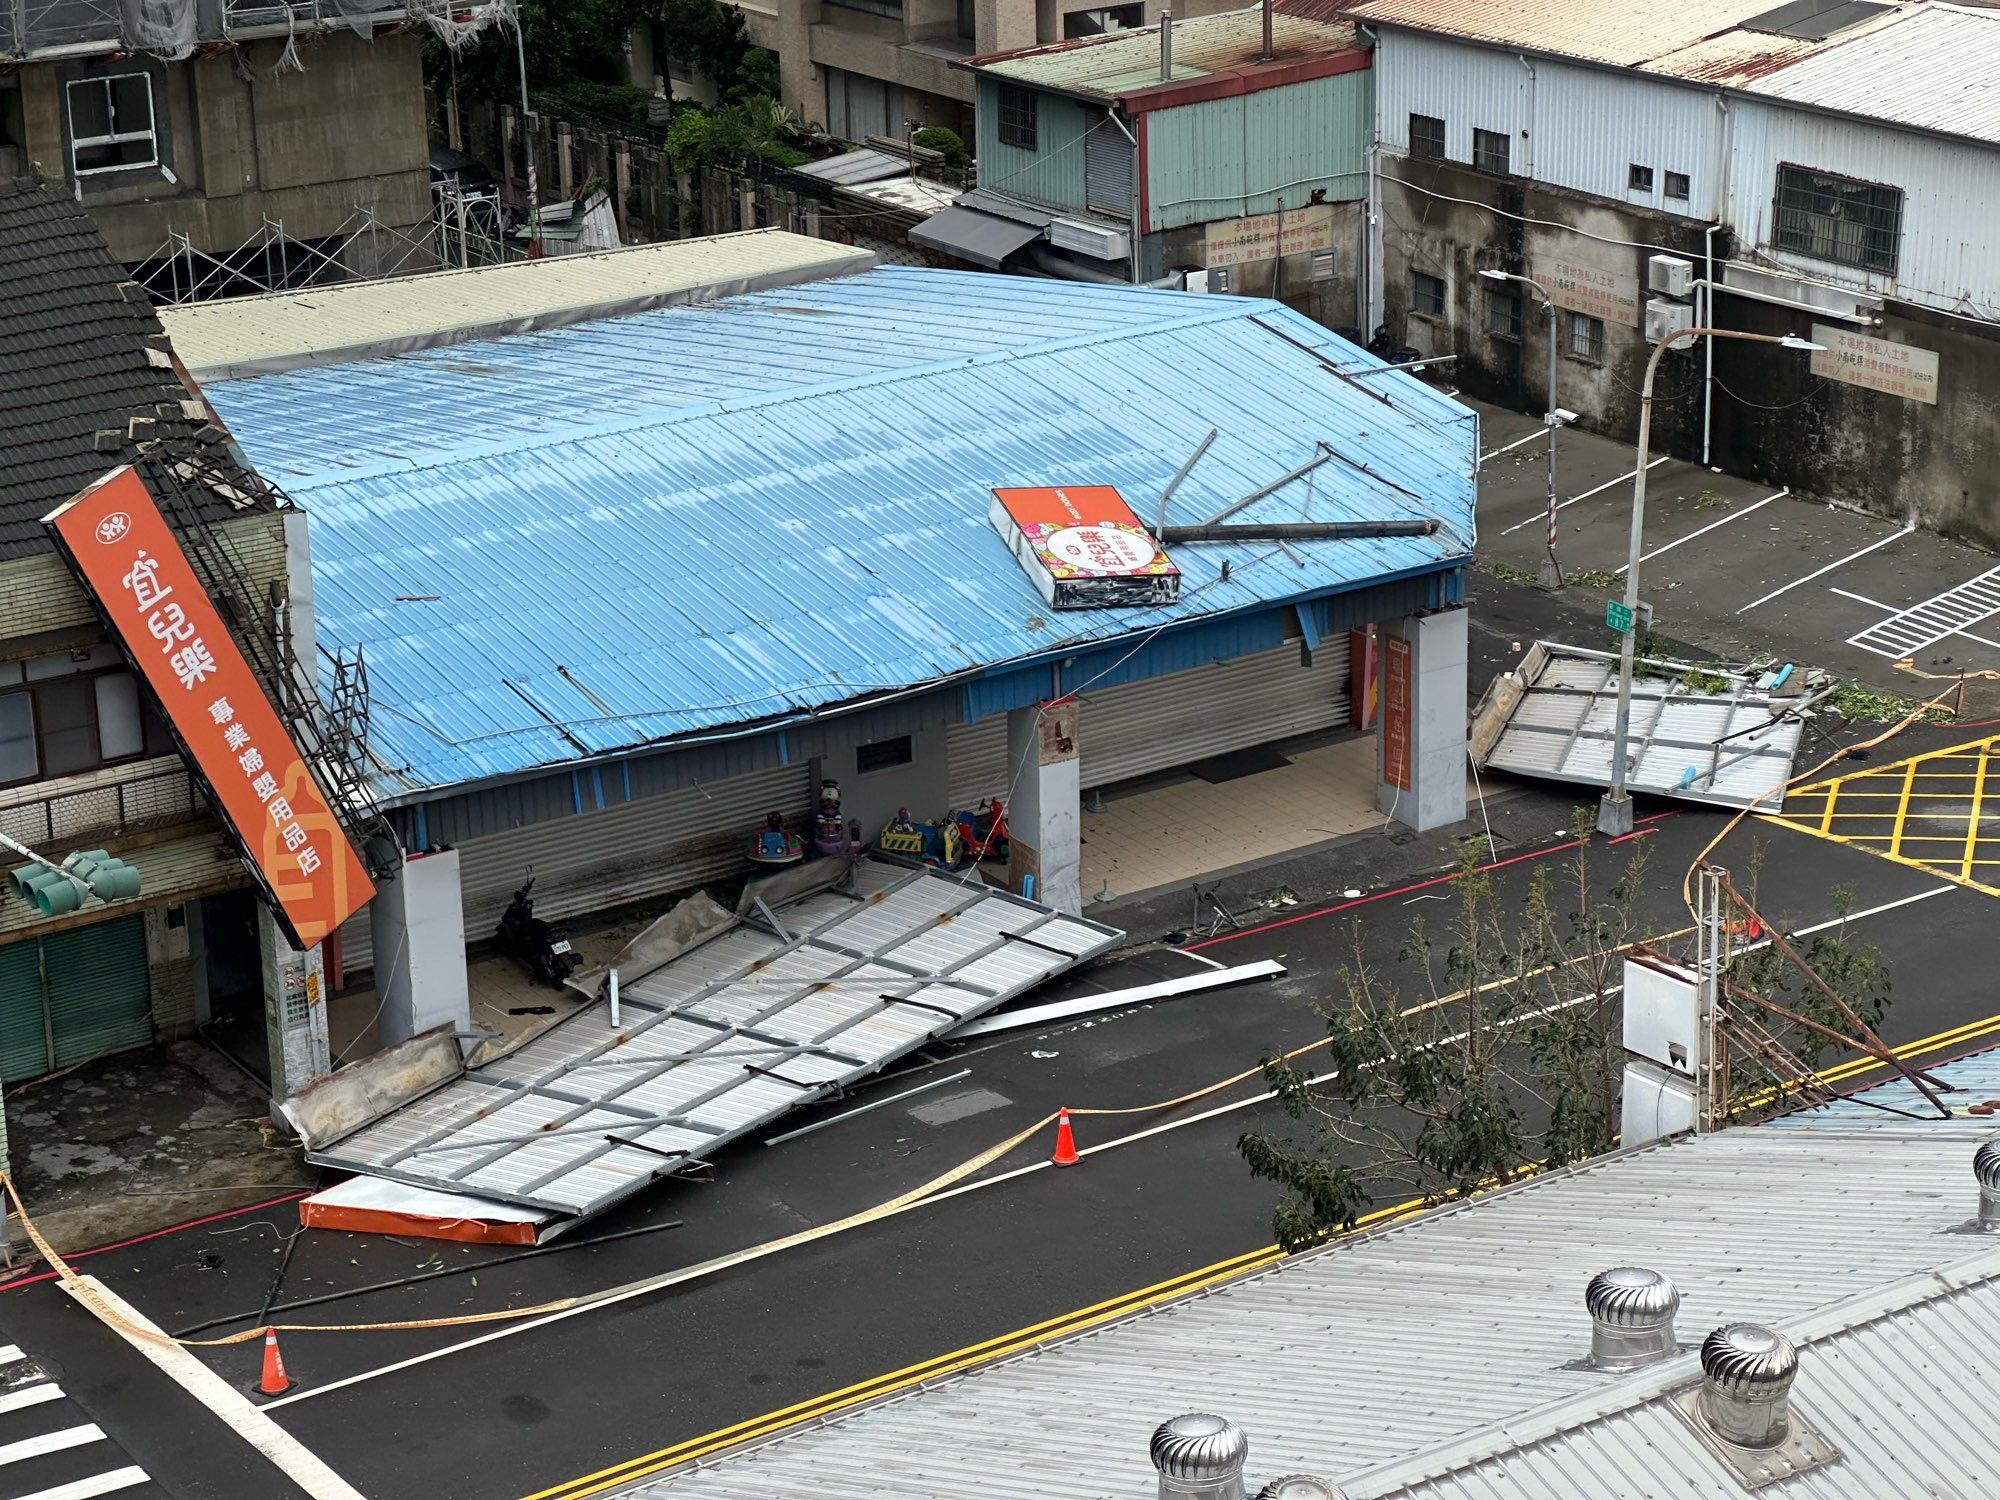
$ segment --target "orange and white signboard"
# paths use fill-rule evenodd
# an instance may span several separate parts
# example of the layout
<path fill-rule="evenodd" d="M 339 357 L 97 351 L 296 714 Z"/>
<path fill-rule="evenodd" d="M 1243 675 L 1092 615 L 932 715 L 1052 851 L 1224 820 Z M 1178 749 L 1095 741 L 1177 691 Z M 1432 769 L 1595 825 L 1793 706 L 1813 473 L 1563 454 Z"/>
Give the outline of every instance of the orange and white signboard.
<path fill-rule="evenodd" d="M 373 886 L 319 785 L 207 594 L 144 483 L 129 465 L 110 474 L 43 518 L 77 573 L 96 598 L 114 633 L 158 699 L 186 757 L 267 893 L 290 939 L 302 950 L 315 946 L 374 895 Z"/>

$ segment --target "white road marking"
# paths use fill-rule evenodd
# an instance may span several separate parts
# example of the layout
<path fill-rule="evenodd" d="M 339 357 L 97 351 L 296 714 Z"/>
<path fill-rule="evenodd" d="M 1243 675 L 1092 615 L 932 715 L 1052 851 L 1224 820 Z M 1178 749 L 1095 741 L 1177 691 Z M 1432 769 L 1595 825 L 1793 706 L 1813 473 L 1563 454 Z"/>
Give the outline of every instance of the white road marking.
<path fill-rule="evenodd" d="M 89 1500 L 146 1483 L 149 1477 L 144 1470 L 133 1465 L 85 1479 L 73 1481 L 18 1497 L 18 1500 Z"/>
<path fill-rule="evenodd" d="M 128 1342 L 132 1348 L 171 1378 L 315 1500 L 367 1500 L 363 1494 L 345 1481 L 326 1463 L 186 1349 L 172 1341 L 144 1315 L 92 1276 L 82 1276 L 74 1283 L 58 1281 L 64 1291 Z M 151 1338 L 132 1333 L 131 1329 L 143 1330 Z"/>
<path fill-rule="evenodd" d="M 2000 568 L 1994 568 L 1899 612 L 1847 638 L 1847 644 L 1894 661 L 1926 649 L 1946 637 L 2000 613 Z"/>
<path fill-rule="evenodd" d="M 1561 510 L 1633 479 L 1636 473 L 1636 469 L 1559 503 L 1557 509 Z M 1503 529 L 1502 536 L 1530 525 L 1546 523 L 1547 510 L 1543 507 L 1530 517 Z M 1670 455 L 1664 455 L 1650 461 L 1645 467 L 1649 470 L 1669 461 Z"/>
<path fill-rule="evenodd" d="M 62 1399 L 64 1394 L 60 1386 L 52 1382 L 45 1382 L 15 1391 L 0 1396 L 0 1414 L 27 1408 L 50 1401 Z"/>
<path fill-rule="evenodd" d="M 1642 564 L 1733 521 L 1740 519 L 1789 494 L 1787 487 L 1738 512 L 1734 512 L 1691 533 L 1641 556 Z M 1621 576 L 1629 570 L 1629 562 L 1614 571 Z"/>
<path fill-rule="evenodd" d="M 83 1424 L 0 1445 L 0 1466 L 103 1440 L 106 1434 L 96 1424 Z"/>
<path fill-rule="evenodd" d="M 1894 614 L 1896 607 L 1841 588 L 1829 586 L 1829 592 L 1880 610 L 1887 614 Z M 1996 650 L 2000 650 L 2000 643 L 1963 629 L 1954 630 L 1951 634 Z"/>
<path fill-rule="evenodd" d="M 1532 431 L 1524 436 L 1480 456 L 1481 464 L 1529 443 L 1545 437 L 1550 428 L 1545 427 Z"/>
<path fill-rule="evenodd" d="M 15 1344 L 0 1345 L 0 1367 L 18 1362 L 26 1357 L 21 1349 Z"/>
<path fill-rule="evenodd" d="M 615 1305 L 761 1258 L 772 1251 L 750 1246 L 743 1251 L 630 1284 L 586 1304 L 533 1318 L 271 1401 L 263 1408 L 266 1412 L 409 1369 Z M 1226 1114 L 1270 1102 L 1268 1091 L 1081 1149 L 1079 1155 L 1086 1157 L 1186 1128 Z M 968 1182 L 882 1214 L 877 1222 L 1053 1168 L 1045 1158 L 1002 1173 Z M 1796 929 L 1791 935 L 1803 937 L 1964 889 L 1956 884 L 1946 884 L 1880 905 Z M 1748 951 L 1768 945 L 1760 941 L 1737 951 Z M 1583 1003 L 1587 996 L 1567 1003 Z"/>
<path fill-rule="evenodd" d="M 1912 521 L 1903 528 L 1791 582 L 1785 584 L 1738 609 L 1735 613 L 1740 614 L 1760 606 L 1798 586 L 1819 578 L 1882 547 L 1913 533 L 1916 527 Z"/>

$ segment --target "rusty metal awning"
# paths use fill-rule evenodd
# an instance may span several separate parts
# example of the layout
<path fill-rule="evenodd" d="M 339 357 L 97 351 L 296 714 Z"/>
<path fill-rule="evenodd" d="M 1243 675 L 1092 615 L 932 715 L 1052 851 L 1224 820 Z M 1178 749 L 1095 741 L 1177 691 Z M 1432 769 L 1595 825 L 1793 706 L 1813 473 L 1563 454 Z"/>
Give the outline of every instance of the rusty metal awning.
<path fill-rule="evenodd" d="M 577 1217 L 590 1215 L 802 1105 L 834 1095 L 904 1054 L 1120 941 L 1119 930 L 1061 913 L 969 880 L 864 858 L 844 883 L 774 908 L 766 905 L 647 973 L 625 976 L 618 1030 L 600 998 L 523 1044 L 307 1155 L 315 1163 L 430 1188 L 506 1201 Z"/>
<path fill-rule="evenodd" d="M 1714 672 L 1724 686 L 1693 685 L 1679 665 L 1648 663 L 1652 670 L 1634 679 L 1630 712 L 1628 790 L 1739 809 L 1757 802 L 1775 811 L 1791 771 L 1803 728 L 1800 699 L 1759 690 L 1747 674 Z M 1615 654 L 1537 641 L 1518 668 L 1495 679 L 1475 712 L 1470 744 L 1476 766 L 1597 787 L 1609 786 L 1615 725 L 1618 661 Z"/>

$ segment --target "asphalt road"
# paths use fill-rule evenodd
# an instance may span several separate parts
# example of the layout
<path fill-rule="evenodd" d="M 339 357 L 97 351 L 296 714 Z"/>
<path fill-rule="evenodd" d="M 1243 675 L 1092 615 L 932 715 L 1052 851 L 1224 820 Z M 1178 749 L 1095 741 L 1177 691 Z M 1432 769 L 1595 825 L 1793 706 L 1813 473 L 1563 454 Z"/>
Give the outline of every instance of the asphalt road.
<path fill-rule="evenodd" d="M 1088 1160 L 1070 1172 L 1037 1167 L 1050 1142 L 1039 1138 L 946 1200 L 657 1295 L 569 1318 L 317 1395 L 314 1390 L 496 1329 L 291 1336 L 285 1354 L 306 1393 L 273 1414 L 371 1497 L 521 1496 L 1267 1246 L 1273 1190 L 1250 1179 L 1234 1148 L 1243 1130 L 1284 1128 L 1253 1082 L 1168 1112 L 1078 1121 Z M 1412 916 L 1447 911 L 1430 886 L 1448 854 L 1442 842 L 1371 835 L 1236 877 L 1236 897 L 1283 882 L 1305 900 L 1270 913 L 1272 924 L 1204 948 L 1219 963 L 1276 957 L 1290 968 L 1283 981 L 1172 1001 L 1084 1023 L 945 1049 L 877 1086 L 882 1094 L 967 1066 L 971 1078 L 779 1147 L 744 1146 L 720 1161 L 714 1183 L 666 1186 L 575 1232 L 578 1240 L 679 1217 L 685 1226 L 301 1312 L 296 1322 L 349 1322 L 453 1316 L 611 1286 L 846 1216 L 929 1180 L 1061 1105 L 1118 1109 L 1174 1098 L 1324 1033 L 1314 1005 L 1339 996 L 1338 968 L 1357 952 L 1416 992 L 1413 967 L 1398 958 Z M 2000 936 L 1988 897 L 1804 833 L 1757 824 L 1738 831 L 1718 856 L 1741 873 L 1762 844 L 1760 904 L 1795 928 L 1832 915 L 1832 886 L 1851 888 L 1856 911 L 1908 902 L 1858 920 L 1901 979 L 1884 1035 L 1908 1042 L 1999 1011 Z M 259 1308 L 296 1220 L 284 1207 L 191 1229 L 90 1259 L 87 1266 L 169 1329 Z M 246 1495 L 190 1453 L 185 1414 L 132 1394 L 130 1353 L 77 1334 L 78 1313 L 46 1283 L 0 1294 L 0 1332 L 28 1348 L 63 1348 L 68 1386 L 174 1494 Z M 494 1251 L 318 1233 L 300 1241 L 282 1285 L 287 1298 L 409 1274 L 428 1264 L 493 1259 Z M 1643 847 L 1653 864 L 1641 906 L 1648 931 L 1685 926 L 1679 875 L 1725 820 L 1693 809 L 1651 823 L 1645 837 L 1598 854 L 1601 881 Z M 1565 800 L 1531 791 L 1491 807 L 1503 900 L 1520 900 L 1536 870 L 1554 871 Z M 1037 993 L 1035 1002 L 1192 970 L 1188 956 L 1154 947 Z M 1136 934 L 1185 920 L 1175 901 L 1117 915 Z M 248 1348 L 218 1353 L 212 1362 L 233 1380 L 252 1375 Z"/>

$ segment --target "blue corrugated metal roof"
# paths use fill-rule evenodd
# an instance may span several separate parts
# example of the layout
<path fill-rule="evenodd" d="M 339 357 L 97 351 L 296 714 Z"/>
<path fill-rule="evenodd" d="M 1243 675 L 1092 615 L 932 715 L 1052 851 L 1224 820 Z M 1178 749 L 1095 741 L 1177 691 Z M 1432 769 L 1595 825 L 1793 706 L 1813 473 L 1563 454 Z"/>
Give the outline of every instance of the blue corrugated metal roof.
<path fill-rule="evenodd" d="M 1407 375 L 1351 380 L 1335 373 L 1377 363 L 1308 320 L 1270 302 L 889 267 L 858 276 L 513 338 L 220 384 L 206 392 L 258 465 L 310 512 L 319 639 L 332 648 L 367 646 L 375 751 L 399 772 L 392 790 L 455 785 L 814 708 L 1065 648 L 1449 565 L 1472 547 L 1475 418 Z M 1222 435 L 1176 496 L 1170 521 L 1195 522 L 1304 461 L 1323 440 L 1340 456 L 1241 515 L 1242 520 L 1434 515 L 1445 529 L 1431 538 L 1273 546 L 1237 543 L 1179 548 L 1184 597 L 1170 608 L 1053 613 L 985 520 L 991 486 L 1111 482 L 1144 512 L 1211 426 Z"/>
<path fill-rule="evenodd" d="M 1909 1125 L 1909 1115 L 1935 1119 L 1935 1110 L 1913 1085 L 1899 1077 L 1833 1102 L 1772 1119 L 1759 1128 L 1846 1128 L 1858 1125 Z M 1959 1113 L 1974 1105 L 2000 1102 L 2000 1048 L 1994 1048 L 1942 1064 L 1920 1063 L 1926 1074 L 1951 1087 L 1942 1098 Z"/>

